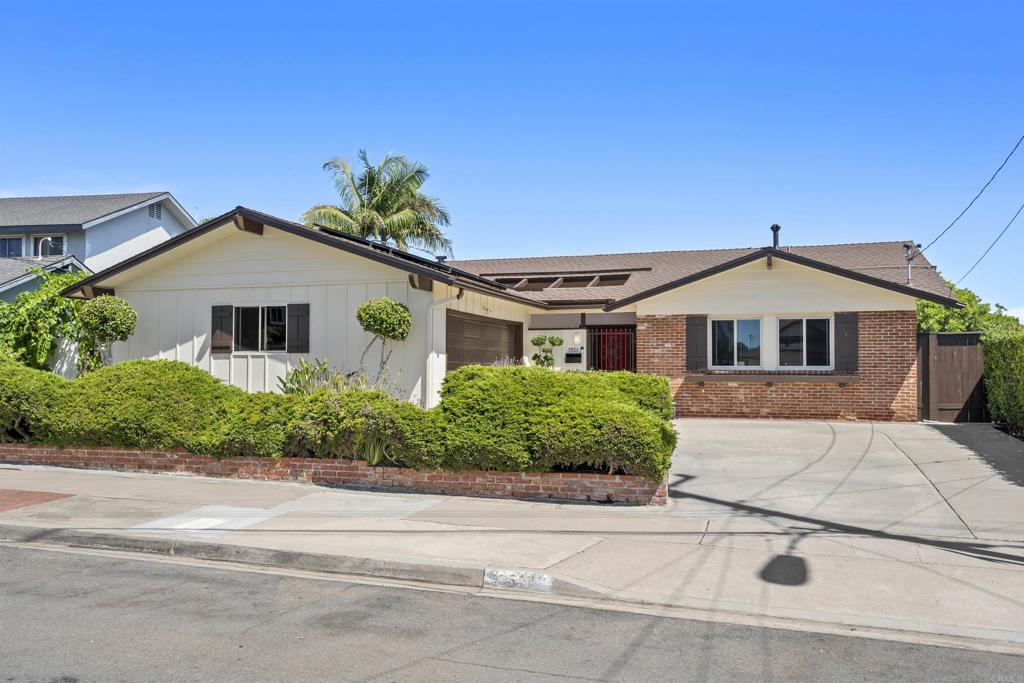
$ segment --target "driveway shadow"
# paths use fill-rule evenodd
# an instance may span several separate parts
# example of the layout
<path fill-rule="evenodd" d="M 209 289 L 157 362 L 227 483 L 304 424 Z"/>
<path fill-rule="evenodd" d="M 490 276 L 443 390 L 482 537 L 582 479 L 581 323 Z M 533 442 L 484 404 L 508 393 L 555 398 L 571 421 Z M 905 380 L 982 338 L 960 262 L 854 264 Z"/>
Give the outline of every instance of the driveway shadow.
<path fill-rule="evenodd" d="M 976 454 L 1005 479 L 1018 486 L 1024 487 L 1024 442 L 1001 431 L 990 424 L 973 423 L 943 425 L 933 424 L 927 425 Z"/>

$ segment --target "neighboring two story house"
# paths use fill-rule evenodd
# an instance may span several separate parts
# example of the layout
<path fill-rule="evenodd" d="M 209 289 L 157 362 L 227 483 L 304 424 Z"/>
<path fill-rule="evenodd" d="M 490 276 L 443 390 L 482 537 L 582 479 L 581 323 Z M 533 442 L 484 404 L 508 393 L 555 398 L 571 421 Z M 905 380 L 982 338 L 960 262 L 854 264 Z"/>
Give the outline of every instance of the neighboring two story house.
<path fill-rule="evenodd" d="M 66 270 L 100 271 L 194 227 L 196 222 L 168 191 L 125 194 L 0 198 L 0 301 L 10 301 L 19 293 L 36 287 L 35 278 L 29 271 L 40 267 L 47 271 Z"/>

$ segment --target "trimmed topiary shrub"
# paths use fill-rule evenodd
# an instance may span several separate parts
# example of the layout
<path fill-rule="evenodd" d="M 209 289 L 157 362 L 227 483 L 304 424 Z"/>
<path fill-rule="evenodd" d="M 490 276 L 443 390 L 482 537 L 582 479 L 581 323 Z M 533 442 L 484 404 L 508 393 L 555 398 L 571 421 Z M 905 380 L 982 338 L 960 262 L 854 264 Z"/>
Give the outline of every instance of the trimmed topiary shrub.
<path fill-rule="evenodd" d="M 110 347 L 114 342 L 127 340 L 135 331 L 137 320 L 137 314 L 128 302 L 115 296 L 103 295 L 84 302 L 80 307 L 78 313 L 80 328 L 78 339 L 78 371 L 83 374 L 103 366 L 108 360 Z"/>
<path fill-rule="evenodd" d="M 1005 423 L 1011 432 L 1017 435 L 1024 435 L 1024 333 L 1006 331 L 986 335 L 983 340 L 985 371 L 985 380 L 990 412 L 994 420 Z"/>

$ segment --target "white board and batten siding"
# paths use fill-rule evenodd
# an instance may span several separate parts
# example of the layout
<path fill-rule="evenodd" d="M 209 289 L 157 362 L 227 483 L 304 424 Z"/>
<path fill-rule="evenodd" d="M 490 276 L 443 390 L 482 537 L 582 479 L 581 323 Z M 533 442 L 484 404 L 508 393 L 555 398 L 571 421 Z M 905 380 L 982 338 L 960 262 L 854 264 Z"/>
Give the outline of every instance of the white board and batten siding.
<path fill-rule="evenodd" d="M 358 369 L 360 357 L 371 339 L 354 318 L 357 307 L 366 301 L 386 295 L 410 307 L 414 323 L 409 339 L 392 345 L 389 377 L 414 401 L 424 401 L 427 338 L 424 330 L 431 294 L 410 287 L 406 272 L 268 227 L 261 237 L 226 227 L 222 239 L 208 241 L 202 249 L 175 249 L 161 257 L 159 263 L 116 285 L 117 294 L 130 302 L 139 315 L 136 335 L 114 347 L 114 360 L 142 358 L 176 360 L 194 365 L 231 384 L 250 391 L 275 391 L 279 380 L 304 356 L 307 360 L 322 359 L 346 371 Z M 310 345 L 308 355 L 279 352 L 210 353 L 212 306 L 282 305 L 307 302 L 310 306 Z M 379 343 L 366 358 L 366 366 L 374 370 L 379 360 Z M 187 252 L 187 257 L 175 258 L 175 251 Z"/>

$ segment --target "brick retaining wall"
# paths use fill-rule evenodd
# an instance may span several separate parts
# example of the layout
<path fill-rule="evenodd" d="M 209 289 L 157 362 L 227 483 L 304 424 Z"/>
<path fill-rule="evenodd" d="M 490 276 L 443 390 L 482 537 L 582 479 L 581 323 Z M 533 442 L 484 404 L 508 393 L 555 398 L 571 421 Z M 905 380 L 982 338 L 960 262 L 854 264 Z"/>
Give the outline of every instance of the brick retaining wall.
<path fill-rule="evenodd" d="M 354 488 L 396 490 L 424 493 L 489 497 L 665 505 L 667 501 L 667 484 L 632 476 L 579 473 L 534 473 L 475 471 L 425 471 L 396 467 L 371 467 L 363 461 L 303 458 L 214 458 L 183 451 L 138 451 L 107 448 L 59 448 L 0 443 L 0 463 L 38 465 L 121 471 L 185 473 L 204 476 L 277 481 L 297 481 Z"/>

